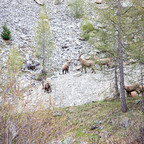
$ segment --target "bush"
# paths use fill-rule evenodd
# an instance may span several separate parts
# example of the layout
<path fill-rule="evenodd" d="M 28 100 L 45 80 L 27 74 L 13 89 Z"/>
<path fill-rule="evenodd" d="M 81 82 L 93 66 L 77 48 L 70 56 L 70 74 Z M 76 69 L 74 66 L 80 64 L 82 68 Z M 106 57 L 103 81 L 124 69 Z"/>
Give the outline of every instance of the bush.
<path fill-rule="evenodd" d="M 3 29 L 3 33 L 2 31 L 1 37 L 5 40 L 10 40 L 11 37 L 11 33 L 9 29 L 7 28 L 6 24 L 2 27 Z"/>
<path fill-rule="evenodd" d="M 87 21 L 83 22 L 83 23 L 81 27 L 82 32 L 83 30 L 83 34 L 81 36 L 83 39 L 87 41 L 88 39 L 89 41 L 89 39 L 93 34 L 95 30 L 94 26 L 88 21 Z"/>
<path fill-rule="evenodd" d="M 70 8 L 70 10 L 73 16 L 77 18 L 79 18 L 83 16 L 84 12 L 84 0 L 73 0 L 72 3 L 69 4 Z"/>
<path fill-rule="evenodd" d="M 95 29 L 93 25 L 88 21 L 87 21 L 83 23 L 81 29 L 84 33 L 88 33 L 93 31 Z"/>

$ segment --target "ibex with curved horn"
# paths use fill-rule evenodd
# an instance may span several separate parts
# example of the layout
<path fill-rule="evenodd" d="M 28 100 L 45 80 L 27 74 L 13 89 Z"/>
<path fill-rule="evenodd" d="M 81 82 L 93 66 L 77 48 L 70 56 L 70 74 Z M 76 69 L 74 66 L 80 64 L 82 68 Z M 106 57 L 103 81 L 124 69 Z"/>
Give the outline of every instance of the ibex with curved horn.
<path fill-rule="evenodd" d="M 85 60 L 80 57 L 84 54 L 81 54 L 79 57 L 78 62 L 79 60 L 82 67 L 82 72 L 84 68 L 85 72 L 86 73 L 87 73 L 86 69 L 87 67 L 92 69 L 92 73 L 93 71 L 95 74 L 94 66 L 95 62 L 91 60 Z"/>

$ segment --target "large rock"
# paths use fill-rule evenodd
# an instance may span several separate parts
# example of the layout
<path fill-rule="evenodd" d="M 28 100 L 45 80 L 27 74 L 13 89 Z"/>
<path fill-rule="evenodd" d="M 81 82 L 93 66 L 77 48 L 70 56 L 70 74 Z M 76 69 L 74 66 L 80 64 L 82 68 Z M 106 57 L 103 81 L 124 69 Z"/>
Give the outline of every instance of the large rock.
<path fill-rule="evenodd" d="M 37 105 L 38 109 L 38 105 L 44 103 L 42 107 L 49 107 L 49 103 L 51 99 L 53 105 L 55 102 L 55 106 L 60 107 L 58 106 L 63 106 L 68 107 L 66 106 L 80 105 L 86 103 L 88 103 L 94 101 L 101 101 L 107 98 L 111 98 L 113 97 L 112 90 L 114 89 L 114 85 L 113 80 L 109 82 L 109 76 L 104 76 L 104 74 L 100 72 L 101 73 L 97 72 L 97 74 L 93 74 L 89 73 L 85 74 L 81 74 L 81 76 L 75 76 L 75 73 L 72 73 L 64 75 L 59 75 L 53 79 L 54 78 L 50 79 L 50 81 L 52 88 L 52 93 L 48 94 L 43 92 L 41 83 L 37 84 L 36 86 L 32 88 L 31 93 L 30 95 L 25 95 L 23 103 L 27 102 L 27 108 L 32 106 L 33 105 Z M 22 102 L 19 102 L 19 107 L 18 105 L 20 112 L 22 107 L 21 106 Z"/>

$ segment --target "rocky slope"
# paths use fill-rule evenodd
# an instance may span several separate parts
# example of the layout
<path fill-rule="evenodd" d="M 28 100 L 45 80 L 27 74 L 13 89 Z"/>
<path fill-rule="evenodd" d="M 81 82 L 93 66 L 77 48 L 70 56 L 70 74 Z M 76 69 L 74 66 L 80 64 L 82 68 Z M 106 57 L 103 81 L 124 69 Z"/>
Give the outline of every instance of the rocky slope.
<path fill-rule="evenodd" d="M 76 66 L 80 64 L 76 60 L 81 52 L 91 52 L 91 48 L 89 44 L 79 39 L 80 31 L 81 19 L 77 19 L 73 18 L 68 10 L 67 1 L 62 2 L 60 5 L 55 5 L 53 0 L 47 0 L 46 4 L 48 11 L 48 15 L 53 33 L 55 38 L 55 44 L 56 48 L 53 53 L 52 59 L 54 63 L 60 70 L 65 58 L 73 61 L 70 67 L 70 74 L 63 75 L 59 75 L 59 72 L 55 72 L 55 75 L 49 78 L 52 85 L 52 93 L 50 94 L 44 93 L 42 89 L 41 82 L 39 82 L 34 79 L 34 75 L 40 71 L 29 71 L 22 75 L 19 79 L 21 83 L 21 89 L 25 89 L 25 92 L 21 100 L 17 101 L 18 111 L 23 110 L 23 101 L 25 104 L 26 108 L 38 108 L 38 105 L 48 107 L 50 102 L 50 98 L 52 99 L 52 103 L 55 103 L 56 106 L 65 106 L 78 105 L 89 102 L 103 100 L 106 98 L 109 98 L 113 96 L 114 88 L 114 76 L 113 69 L 107 70 L 107 67 L 104 67 L 104 71 L 100 71 L 98 66 L 96 66 L 96 74 L 91 74 L 90 71 L 86 74 L 81 73 L 76 71 Z M 23 55 L 24 58 L 27 53 L 32 55 L 32 48 L 34 45 L 33 39 L 34 33 L 34 28 L 40 8 L 33 0 L 17 1 L 19 0 L 12 0 L 8 5 L 3 1 L 0 2 L 0 34 L 2 30 L 2 25 L 6 22 L 12 33 L 12 42 L 16 44 Z M 11 47 L 10 45 L 6 45 L 0 37 L 1 52 L 2 62 L 6 64 L 8 52 Z M 127 83 L 131 80 L 138 81 L 138 76 L 134 74 L 138 72 L 137 70 L 131 72 L 130 68 L 126 67 L 125 71 L 128 76 L 126 77 Z"/>

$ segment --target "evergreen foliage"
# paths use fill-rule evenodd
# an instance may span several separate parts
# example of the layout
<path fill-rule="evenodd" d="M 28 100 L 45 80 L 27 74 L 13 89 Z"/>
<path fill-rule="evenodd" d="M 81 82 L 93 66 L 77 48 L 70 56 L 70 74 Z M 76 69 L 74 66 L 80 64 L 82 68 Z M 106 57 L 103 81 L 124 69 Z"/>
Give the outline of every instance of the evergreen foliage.
<path fill-rule="evenodd" d="M 132 3 L 134 4 L 130 6 L 125 8 L 126 7 L 121 7 L 121 28 L 122 46 L 124 47 L 123 52 L 124 50 L 124 60 L 126 61 L 132 58 L 133 59 L 138 59 L 139 57 L 138 51 L 140 47 L 143 49 L 143 44 L 142 46 L 143 40 L 143 33 L 144 23 L 143 19 L 144 17 L 143 12 L 144 14 L 144 10 L 142 7 L 142 1 L 138 0 L 138 1 L 133 0 Z M 109 0 L 111 1 L 105 1 L 106 6 L 107 5 L 104 9 L 100 7 L 94 6 L 92 10 L 97 14 L 99 18 L 96 21 L 98 29 L 99 29 L 93 38 L 89 41 L 91 45 L 92 45 L 97 49 L 101 51 L 106 51 L 116 57 L 117 57 L 117 54 L 115 50 L 117 47 L 118 25 L 117 12 L 117 2 L 115 1 Z"/>
<path fill-rule="evenodd" d="M 35 51 L 36 58 L 37 56 L 40 60 L 42 58 L 43 71 L 44 69 L 45 71 L 46 66 L 50 66 L 50 58 L 52 51 L 54 47 L 52 32 L 51 33 L 50 25 L 47 14 L 46 8 L 47 7 L 43 6 L 40 11 L 39 14 L 35 31 L 35 40 L 36 44 Z"/>
<path fill-rule="evenodd" d="M 83 32 L 83 34 L 81 36 L 83 39 L 87 41 L 87 39 L 88 41 L 91 36 L 92 38 L 92 35 L 95 35 L 95 31 L 96 32 L 94 27 L 90 21 L 86 20 L 84 21 L 83 22 L 81 28 L 81 29 Z"/>
<path fill-rule="evenodd" d="M 123 60 L 127 62 L 128 63 L 130 58 L 138 61 L 141 65 L 144 61 L 144 48 L 143 41 L 144 21 L 144 10 L 142 6 L 143 2 L 139 0 L 137 1 L 133 0 L 129 6 L 125 7 L 121 6 L 123 2 L 118 0 L 119 4 L 119 6 L 116 1 L 109 0 L 111 1 L 104 1 L 107 6 L 103 8 L 99 7 L 94 7 L 95 12 L 98 17 L 97 21 L 97 26 L 99 30 L 93 38 L 90 42 L 95 48 L 100 50 L 101 51 L 106 51 L 112 54 L 115 58 L 118 57 L 119 61 Z M 115 45 L 117 45 L 122 48 L 121 53 L 122 51 L 124 57 L 122 58 L 121 58 L 117 56 L 117 46 Z M 122 62 L 118 65 L 120 66 L 123 64 Z M 116 41 L 118 37 L 120 41 Z M 121 19 L 118 19 L 118 15 L 119 17 Z M 123 91 L 125 90 L 122 87 Z M 118 10 L 119 7 L 119 12 Z"/>
<path fill-rule="evenodd" d="M 117 3 L 113 2 L 113 5 L 109 3 L 107 3 L 108 7 L 106 7 L 103 9 L 100 7 L 95 6 L 91 9 L 95 12 L 93 13 L 99 16 L 95 18 L 97 19 L 94 19 L 96 24 L 95 24 L 97 28 L 97 31 L 94 36 L 90 39 L 89 43 L 94 47 L 99 50 L 103 52 L 106 52 L 112 56 L 116 56 L 117 58 L 117 53 L 113 50 L 116 49 L 117 39 L 117 11 L 116 7 L 114 10 L 113 6 L 115 5 L 115 7 Z"/>
<path fill-rule="evenodd" d="M 136 1 L 129 11 L 124 16 L 124 18 L 127 18 L 127 25 L 126 22 L 124 23 L 125 25 L 123 32 L 125 35 L 126 39 L 125 43 L 127 44 L 125 48 L 125 50 L 130 59 L 134 59 L 138 62 L 140 63 L 144 63 L 144 46 L 143 42 L 144 40 L 143 34 L 144 28 L 144 9 L 142 7 L 142 1 Z"/>
<path fill-rule="evenodd" d="M 3 40 L 10 40 L 11 36 L 11 32 L 10 31 L 7 27 L 5 23 L 4 26 L 1 28 L 3 28 L 3 32 L 1 34 L 2 39 L 3 37 Z"/>

